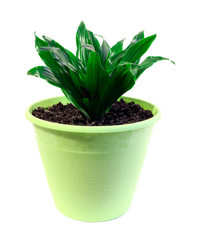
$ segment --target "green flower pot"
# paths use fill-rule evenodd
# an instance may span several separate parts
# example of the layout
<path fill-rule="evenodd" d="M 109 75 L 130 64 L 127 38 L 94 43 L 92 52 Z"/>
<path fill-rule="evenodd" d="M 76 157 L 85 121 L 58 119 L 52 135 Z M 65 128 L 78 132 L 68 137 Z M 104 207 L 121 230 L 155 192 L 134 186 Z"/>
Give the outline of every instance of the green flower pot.
<path fill-rule="evenodd" d="M 55 204 L 59 211 L 70 218 L 82 221 L 104 221 L 113 219 L 119 217 L 127 211 L 130 205 L 137 183 L 145 156 L 154 123 L 158 121 L 160 117 L 160 111 L 155 105 L 138 99 L 123 97 L 126 102 L 133 100 L 144 108 L 151 110 L 154 116 L 147 120 L 141 122 L 130 124 L 111 126 L 76 126 L 53 123 L 36 118 L 32 114 L 33 109 L 39 107 L 47 107 L 60 102 L 67 103 L 67 99 L 63 96 L 40 101 L 32 105 L 27 109 L 26 114 L 27 119 L 33 123 L 36 137 L 48 182 Z"/>

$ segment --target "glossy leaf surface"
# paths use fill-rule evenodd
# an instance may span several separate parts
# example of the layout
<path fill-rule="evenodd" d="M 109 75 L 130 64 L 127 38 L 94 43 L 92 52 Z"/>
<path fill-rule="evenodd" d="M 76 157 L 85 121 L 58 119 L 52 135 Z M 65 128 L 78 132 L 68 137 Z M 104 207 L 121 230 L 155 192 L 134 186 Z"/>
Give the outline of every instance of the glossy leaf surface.
<path fill-rule="evenodd" d="M 106 41 L 107 40 L 103 40 L 103 42 L 101 46 L 101 55 L 100 53 L 101 57 L 101 62 L 103 66 L 104 66 L 108 56 L 110 50 L 110 46 L 109 45 Z"/>
<path fill-rule="evenodd" d="M 137 42 L 132 46 L 129 48 L 128 49 L 122 60 L 134 63 L 143 56 L 143 55 L 149 48 L 155 39 L 156 37 L 156 35 L 152 35 Z"/>
<path fill-rule="evenodd" d="M 162 60 L 168 60 L 172 62 L 174 64 L 175 64 L 174 62 L 167 58 L 165 58 L 158 56 L 150 56 L 146 58 L 138 67 L 138 71 L 136 75 L 136 78 L 138 78 L 144 71 L 150 67 L 155 63 Z"/>

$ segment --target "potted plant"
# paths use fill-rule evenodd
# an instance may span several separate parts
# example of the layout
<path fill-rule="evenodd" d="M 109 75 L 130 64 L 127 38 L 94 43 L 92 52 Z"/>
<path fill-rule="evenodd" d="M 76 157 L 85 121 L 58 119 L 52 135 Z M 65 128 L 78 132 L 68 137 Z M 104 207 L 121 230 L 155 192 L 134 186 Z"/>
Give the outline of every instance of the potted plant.
<path fill-rule="evenodd" d="M 121 100 L 123 94 L 132 88 L 140 75 L 157 61 L 170 59 L 159 57 L 148 57 L 140 63 L 140 59 L 155 39 L 156 35 L 145 37 L 143 31 L 137 34 L 128 46 L 123 51 L 123 40 L 119 41 L 111 48 L 103 38 L 101 45 L 96 35 L 87 29 L 82 21 L 78 28 L 76 36 L 77 51 L 75 55 L 50 38 L 43 36 L 43 40 L 35 35 L 35 44 L 37 52 L 46 65 L 35 67 L 28 71 L 28 75 L 39 77 L 62 90 L 65 96 L 43 100 L 29 106 L 26 112 L 27 119 L 33 123 L 37 141 L 49 185 L 56 207 L 65 215 L 71 218 L 83 221 L 104 221 L 118 217 L 125 213 L 130 205 L 141 169 L 154 123 L 160 119 L 160 111 L 155 105 L 142 100 L 125 97 Z M 79 115 L 76 120 L 68 121 L 77 111 Z M 127 116 L 132 120 L 126 120 Z M 143 114 L 138 118 L 139 113 Z"/>

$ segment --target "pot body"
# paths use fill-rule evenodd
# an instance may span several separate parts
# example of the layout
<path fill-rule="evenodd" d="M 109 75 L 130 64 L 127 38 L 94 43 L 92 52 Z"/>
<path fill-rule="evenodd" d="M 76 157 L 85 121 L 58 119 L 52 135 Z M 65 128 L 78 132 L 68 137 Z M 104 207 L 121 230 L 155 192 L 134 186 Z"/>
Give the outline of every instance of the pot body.
<path fill-rule="evenodd" d="M 41 120 L 29 116 L 34 108 L 40 106 L 50 106 L 52 101 L 55 103 L 66 101 L 63 97 L 42 101 L 34 105 L 27 110 L 27 117 L 34 125 L 36 137 L 48 182 L 56 206 L 65 216 L 82 221 L 105 221 L 119 217 L 127 211 L 130 205 L 137 183 L 143 163 L 154 123 L 158 120 L 160 114 L 158 109 L 154 105 L 150 104 L 154 108 L 150 109 L 155 114 L 153 118 L 139 123 L 130 124 L 119 126 L 96 127 L 68 126 L 67 125 L 51 123 Z M 152 120 L 157 114 L 157 119 Z M 129 101 L 132 99 L 128 98 L 125 100 Z M 151 107 L 145 105 L 148 109 Z"/>

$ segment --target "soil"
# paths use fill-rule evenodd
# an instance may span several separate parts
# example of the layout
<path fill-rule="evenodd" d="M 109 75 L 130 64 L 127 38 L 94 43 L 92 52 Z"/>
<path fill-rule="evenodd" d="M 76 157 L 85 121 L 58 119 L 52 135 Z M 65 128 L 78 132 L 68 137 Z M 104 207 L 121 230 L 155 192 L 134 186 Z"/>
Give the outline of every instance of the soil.
<path fill-rule="evenodd" d="M 150 110 L 144 110 L 140 105 L 135 103 L 134 101 L 127 103 L 122 99 L 120 101 L 116 101 L 112 106 L 109 112 L 104 115 L 101 119 L 93 121 L 86 118 L 76 107 L 71 104 L 64 105 L 60 102 L 52 107 L 45 108 L 39 107 L 32 112 L 33 116 L 48 121 L 57 123 L 74 125 L 91 126 L 101 126 L 118 125 L 139 122 L 150 118 L 154 116 Z"/>

